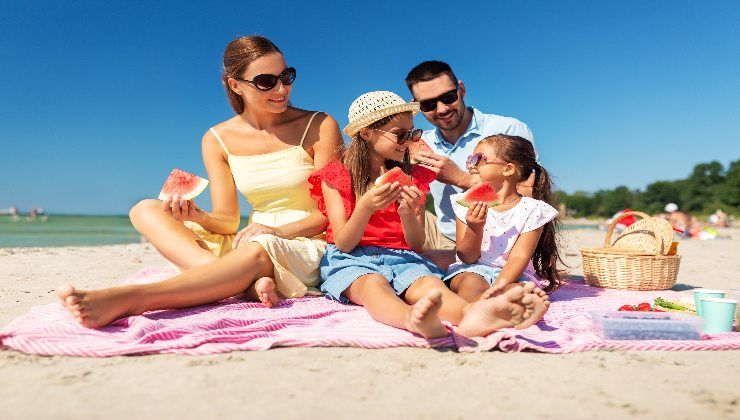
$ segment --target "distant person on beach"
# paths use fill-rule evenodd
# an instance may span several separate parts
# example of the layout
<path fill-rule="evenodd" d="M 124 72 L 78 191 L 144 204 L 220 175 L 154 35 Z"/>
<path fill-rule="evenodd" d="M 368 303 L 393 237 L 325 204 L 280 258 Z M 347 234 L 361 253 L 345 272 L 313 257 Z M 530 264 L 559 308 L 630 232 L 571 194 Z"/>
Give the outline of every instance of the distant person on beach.
<path fill-rule="evenodd" d="M 679 210 L 678 204 L 672 203 L 668 203 L 664 208 L 665 214 L 667 215 L 667 219 L 675 229 L 679 231 L 680 235 L 685 238 L 690 238 L 696 235 L 702 229 L 697 219 L 687 212 Z"/>
<path fill-rule="evenodd" d="M 450 266 L 444 281 L 449 283 L 451 290 L 471 303 L 531 283 L 535 285 L 535 309 L 531 317 L 516 327 L 525 328 L 535 324 L 543 317 L 550 304 L 547 292 L 554 291 L 558 285 L 560 275 L 557 269 L 559 258 L 556 227 L 558 211 L 550 204 L 553 200 L 552 184 L 547 170 L 538 164 L 532 143 L 523 137 L 499 134 L 481 140 L 467 162 L 469 171 L 498 191 L 501 204 L 491 208 L 484 202 L 474 202 L 467 208 L 457 202 L 461 195 L 453 195 L 450 200 L 456 216 L 457 261 Z M 518 192 L 518 185 L 532 173 L 536 174 L 531 198 Z"/>
<path fill-rule="evenodd" d="M 60 300 L 85 327 L 102 327 L 123 316 L 140 314 L 146 311 L 189 307 L 218 301 L 233 296 L 260 301 L 268 307 L 278 303 L 278 294 L 287 297 L 301 297 L 319 283 L 319 266 L 325 247 L 323 235 L 328 219 L 318 211 L 308 192 L 308 176 L 334 158 L 342 142 L 338 124 L 329 115 L 290 107 L 288 101 L 297 70 L 288 66 L 280 50 L 268 39 L 257 36 L 236 38 L 227 47 L 224 54 L 222 81 L 232 108 L 237 115 L 209 129 L 202 138 L 203 159 L 209 178 L 213 208 L 211 212 L 202 211 L 192 202 L 175 197 L 169 201 L 145 200 L 133 207 L 129 215 L 136 229 L 149 240 L 161 254 L 181 270 L 182 274 L 158 283 L 142 285 L 129 285 L 85 292 L 66 284 L 57 290 Z M 240 219 L 237 191 L 241 192 L 254 209 L 248 226 L 236 235 Z"/>
<path fill-rule="evenodd" d="M 426 61 L 419 64 L 408 73 L 405 82 L 415 101 L 419 102 L 421 111 L 425 118 L 437 128 L 424 132 L 423 139 L 435 153 L 422 153 L 418 161 L 437 172 L 437 179 L 430 186 L 436 214 L 427 213 L 427 241 L 424 249 L 437 250 L 454 250 L 456 237 L 455 215 L 449 200 L 450 196 L 469 188 L 480 180 L 478 176 L 469 174 L 465 168 L 466 160 L 480 140 L 492 135 L 501 134 L 517 135 L 534 143 L 534 137 L 527 125 L 517 119 L 484 113 L 473 107 L 467 107 L 465 103 L 466 87 L 462 80 L 458 79 L 448 64 L 440 61 Z M 518 187 L 522 194 L 530 196 L 534 180 L 533 175 L 527 177 Z M 454 258 L 453 253 L 449 253 L 450 258 Z"/>
<path fill-rule="evenodd" d="M 311 194 L 329 220 L 327 232 L 327 250 L 321 265 L 321 290 L 335 300 L 364 306 L 375 320 L 397 328 L 405 329 L 427 338 L 436 338 L 450 335 L 442 320 L 458 325 L 458 332 L 470 336 L 486 335 L 500 328 L 513 327 L 525 321 L 534 311 L 534 287 L 512 289 L 488 298 L 469 302 L 449 290 L 441 280 L 443 273 L 419 252 L 425 240 L 423 208 L 430 182 L 435 178 L 435 173 L 422 165 L 412 165 L 409 160 L 408 145 L 421 137 L 421 130 L 413 128 L 413 116 L 418 110 L 418 102 L 407 103 L 393 92 L 378 91 L 362 95 L 353 102 L 349 110 L 349 122 L 343 131 L 352 139 L 342 159 L 328 164 L 309 178 L 312 188 Z M 394 182 L 375 187 L 373 182 L 386 171 L 399 169 L 412 177 L 408 185 Z"/>

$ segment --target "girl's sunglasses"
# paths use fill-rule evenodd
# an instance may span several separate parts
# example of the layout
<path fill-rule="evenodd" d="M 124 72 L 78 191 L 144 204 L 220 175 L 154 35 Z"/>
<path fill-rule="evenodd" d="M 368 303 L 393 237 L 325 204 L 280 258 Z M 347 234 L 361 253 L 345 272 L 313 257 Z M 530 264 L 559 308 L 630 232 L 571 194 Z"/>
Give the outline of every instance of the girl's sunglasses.
<path fill-rule="evenodd" d="M 437 103 L 441 102 L 446 105 L 450 105 L 458 100 L 458 91 L 457 87 L 454 89 L 444 93 L 438 97 L 419 101 L 420 109 L 423 112 L 429 112 L 435 110 L 437 107 Z"/>
<path fill-rule="evenodd" d="M 255 76 L 252 80 L 248 80 L 240 78 L 234 78 L 234 79 L 254 85 L 259 91 L 268 91 L 274 88 L 277 84 L 278 80 L 284 85 L 287 86 L 291 85 L 294 81 L 296 77 L 296 69 L 292 67 L 288 67 L 278 75 L 268 74 L 260 74 Z"/>
<path fill-rule="evenodd" d="M 420 140 L 422 136 L 423 130 L 417 128 L 406 131 L 400 132 L 392 132 L 376 129 L 374 130 L 389 134 L 390 134 L 396 137 L 396 142 L 398 145 L 402 145 L 409 141 L 416 142 Z"/>
<path fill-rule="evenodd" d="M 488 158 L 484 154 L 480 153 L 474 153 L 467 158 L 466 163 L 467 167 L 474 167 L 476 168 L 483 165 L 492 164 L 499 164 L 506 165 L 506 163 L 501 161 L 494 161 L 488 162 Z"/>

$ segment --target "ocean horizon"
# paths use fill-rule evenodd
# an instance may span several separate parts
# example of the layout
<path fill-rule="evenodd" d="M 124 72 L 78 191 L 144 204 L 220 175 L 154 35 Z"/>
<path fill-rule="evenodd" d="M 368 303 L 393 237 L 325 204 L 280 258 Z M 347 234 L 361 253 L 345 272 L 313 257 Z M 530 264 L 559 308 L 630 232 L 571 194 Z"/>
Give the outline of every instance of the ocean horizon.
<path fill-rule="evenodd" d="M 46 221 L 39 219 L 29 221 L 23 216 L 16 218 L 9 216 L 0 216 L 0 248 L 25 247 L 48 247 L 109 245 L 139 243 L 144 241 L 131 224 L 127 215 L 83 215 L 49 214 Z M 562 226 L 565 230 L 585 229 L 596 230 L 598 226 L 591 224 L 579 224 L 569 223 Z M 247 217 L 242 217 L 240 226 L 245 226 L 247 222 Z"/>

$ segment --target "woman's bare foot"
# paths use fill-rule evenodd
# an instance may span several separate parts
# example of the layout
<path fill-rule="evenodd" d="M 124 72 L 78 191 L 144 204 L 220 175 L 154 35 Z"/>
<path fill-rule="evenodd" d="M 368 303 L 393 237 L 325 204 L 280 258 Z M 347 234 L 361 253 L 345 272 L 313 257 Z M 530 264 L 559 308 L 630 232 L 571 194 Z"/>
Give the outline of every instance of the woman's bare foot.
<path fill-rule="evenodd" d="M 407 329 L 429 339 L 444 337 L 450 334 L 439 318 L 438 313 L 442 304 L 442 297 L 439 290 L 430 290 L 425 296 L 414 304 L 408 314 L 407 323 Z"/>
<path fill-rule="evenodd" d="M 534 305 L 532 315 L 521 323 L 515 326 L 518 329 L 523 329 L 534 325 L 542 319 L 549 308 L 550 304 L 550 300 L 549 297 L 542 289 L 535 287 L 533 283 L 527 283 L 532 285 L 532 290 L 529 294 Z M 527 286 L 525 285 L 525 291 Z"/>
<path fill-rule="evenodd" d="M 105 326 L 116 320 L 125 316 L 137 315 L 143 312 L 136 310 L 136 297 L 127 291 L 126 286 L 92 291 L 80 291 L 69 285 L 63 285 L 56 289 L 57 295 L 61 302 L 78 321 L 83 326 L 89 328 L 96 328 Z"/>
<path fill-rule="evenodd" d="M 260 277 L 255 283 L 255 290 L 256 294 L 260 301 L 264 306 L 269 308 L 275 306 L 279 300 L 277 294 L 275 290 L 275 285 L 274 280 L 270 277 Z"/>
<path fill-rule="evenodd" d="M 530 317 L 534 312 L 535 306 L 532 293 L 525 293 L 525 287 L 515 287 L 496 294 L 488 298 L 469 303 L 464 310 L 464 315 L 457 328 L 457 332 L 463 335 L 471 337 L 487 335 L 502 328 L 509 328 L 520 324 Z"/>

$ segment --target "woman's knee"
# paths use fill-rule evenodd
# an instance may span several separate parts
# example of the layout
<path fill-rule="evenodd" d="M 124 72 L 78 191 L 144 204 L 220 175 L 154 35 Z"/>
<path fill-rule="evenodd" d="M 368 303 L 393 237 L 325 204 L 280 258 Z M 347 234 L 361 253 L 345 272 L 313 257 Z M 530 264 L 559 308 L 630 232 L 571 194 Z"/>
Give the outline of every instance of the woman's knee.
<path fill-rule="evenodd" d="M 255 263 L 259 268 L 263 268 L 269 264 L 271 264 L 271 260 L 266 250 L 257 242 L 250 242 L 230 252 L 238 254 L 244 261 Z"/>
<path fill-rule="evenodd" d="M 129 217 L 131 221 L 134 226 L 144 220 L 148 217 L 156 212 L 161 212 L 162 203 L 160 200 L 150 199 L 145 199 L 140 201 L 132 207 L 129 213 Z"/>

